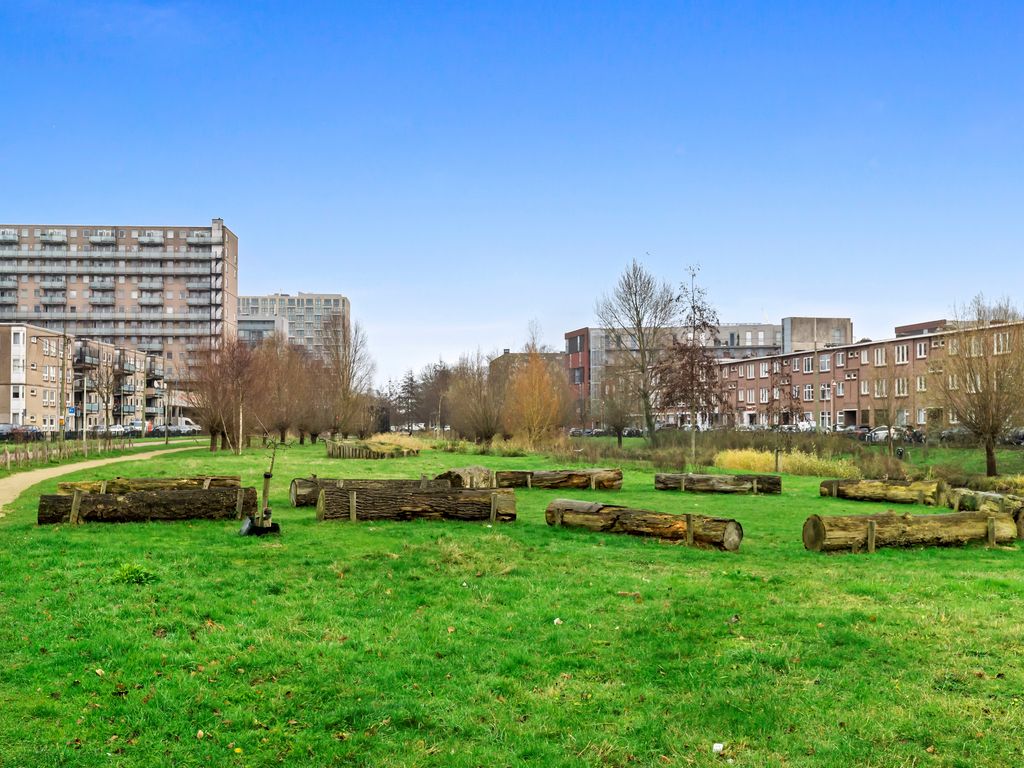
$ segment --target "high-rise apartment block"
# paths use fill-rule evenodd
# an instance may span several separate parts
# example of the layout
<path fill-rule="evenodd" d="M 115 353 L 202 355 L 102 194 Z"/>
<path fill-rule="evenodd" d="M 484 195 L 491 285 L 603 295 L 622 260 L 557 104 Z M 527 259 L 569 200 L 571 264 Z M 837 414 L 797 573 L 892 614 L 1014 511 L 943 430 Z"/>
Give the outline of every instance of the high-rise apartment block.
<path fill-rule="evenodd" d="M 238 238 L 217 218 L 208 226 L 62 225 L 0 224 L 0 322 L 22 322 L 122 347 L 128 347 L 166 358 L 167 376 L 174 381 L 185 379 L 191 352 L 217 344 L 235 331 L 237 307 Z"/>
<path fill-rule="evenodd" d="M 325 351 L 324 327 L 329 318 L 336 315 L 344 325 L 350 321 L 350 302 L 344 295 L 333 293 L 299 293 L 295 296 L 278 293 L 261 296 L 241 296 L 238 300 L 238 316 L 284 316 L 287 320 L 287 334 L 289 342 L 303 347 L 312 354 L 322 356 Z"/>

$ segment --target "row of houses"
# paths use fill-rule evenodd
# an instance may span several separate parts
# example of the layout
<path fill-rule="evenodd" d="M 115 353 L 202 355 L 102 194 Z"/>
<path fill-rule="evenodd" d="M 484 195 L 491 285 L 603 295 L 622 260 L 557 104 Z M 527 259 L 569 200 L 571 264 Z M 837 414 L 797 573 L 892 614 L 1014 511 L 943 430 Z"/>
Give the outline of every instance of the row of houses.
<path fill-rule="evenodd" d="M 896 327 L 892 339 L 852 341 L 852 323 L 846 318 L 785 318 L 775 349 L 721 343 L 729 329 L 724 325 L 715 339 L 708 342 L 718 359 L 720 402 L 707 418 L 713 425 L 762 428 L 799 423 L 829 429 L 853 425 L 877 426 L 894 424 L 923 428 L 941 428 L 957 424 L 956 414 L 944 408 L 940 388 L 972 385 L 950 379 L 945 364 L 950 354 L 956 354 L 960 329 L 945 319 Z M 578 421 L 600 426 L 602 397 L 608 392 L 604 369 L 613 364 L 621 343 L 610 330 L 587 328 L 566 333 L 565 367 L 577 400 Z M 994 324 L 973 340 L 970 354 L 999 356 L 1010 353 L 1017 324 Z M 660 407 L 658 420 L 668 426 L 690 424 L 694 419 L 680 408 Z"/>

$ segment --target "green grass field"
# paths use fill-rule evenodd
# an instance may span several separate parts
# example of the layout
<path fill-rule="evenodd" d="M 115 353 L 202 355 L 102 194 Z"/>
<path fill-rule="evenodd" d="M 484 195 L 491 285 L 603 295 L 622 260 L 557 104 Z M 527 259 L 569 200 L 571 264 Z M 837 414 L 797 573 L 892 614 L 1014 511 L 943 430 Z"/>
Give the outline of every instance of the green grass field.
<path fill-rule="evenodd" d="M 0 523 L 0 649 L 0 767 L 18 766 L 683 766 L 1012 766 L 1024 761 L 1024 550 L 987 548 L 882 550 L 874 555 L 821 555 L 804 551 L 799 532 L 807 514 L 876 511 L 880 506 L 817 497 L 817 478 L 785 477 L 782 497 L 715 497 L 653 491 L 652 473 L 630 468 L 622 492 L 517 491 L 519 520 L 500 526 L 448 523 L 315 523 L 313 510 L 287 508 L 287 481 L 297 475 L 418 477 L 473 462 L 506 469 L 551 466 L 539 457 L 499 458 L 434 453 L 388 461 L 328 461 L 318 445 L 279 453 L 272 501 L 284 535 L 274 540 L 237 537 L 237 522 L 35 527 L 36 499 L 56 484 L 45 482 L 22 496 Z M 741 552 L 732 554 L 545 526 L 543 508 L 556 496 L 600 499 L 660 510 L 736 517 L 746 530 Z M 84 473 L 74 477 L 241 472 L 246 484 L 257 484 L 268 460 L 264 450 L 241 458 L 198 451 Z"/>

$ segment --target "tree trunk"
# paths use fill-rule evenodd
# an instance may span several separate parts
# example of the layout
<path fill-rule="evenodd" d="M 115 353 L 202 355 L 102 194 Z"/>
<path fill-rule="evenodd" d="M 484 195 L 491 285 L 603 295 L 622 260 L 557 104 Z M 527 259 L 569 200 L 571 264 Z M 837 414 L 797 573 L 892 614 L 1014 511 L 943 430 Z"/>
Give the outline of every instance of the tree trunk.
<path fill-rule="evenodd" d="M 299 432 L 299 444 L 301 445 L 305 445 L 305 432 L 301 430 Z"/>
<path fill-rule="evenodd" d="M 532 473 L 531 484 L 533 488 L 552 489 L 572 488 L 577 489 L 619 490 L 622 486 L 622 469 L 613 468 L 597 468 L 593 469 L 574 469 L 543 471 L 536 471 Z"/>
<path fill-rule="evenodd" d="M 216 452 L 217 448 L 217 431 L 211 428 L 210 433 L 210 441 L 209 452 Z"/>
<path fill-rule="evenodd" d="M 279 434 L 279 442 L 284 444 L 287 440 L 287 427 L 283 427 L 278 430 Z"/>
<path fill-rule="evenodd" d="M 821 483 L 819 489 L 820 495 L 862 501 L 878 501 L 894 503 L 915 503 L 933 506 L 944 506 L 946 487 L 942 480 L 903 481 L 863 480 L 826 480 Z"/>
<path fill-rule="evenodd" d="M 655 474 L 655 489 L 660 490 L 683 490 L 691 492 L 713 493 L 760 494 L 781 494 L 782 488 L 781 476 L 772 475 L 693 474 L 692 474 L 659 473 Z"/>
<path fill-rule="evenodd" d="M 416 519 L 478 521 L 491 520 L 492 498 L 495 502 L 495 522 L 510 522 L 516 519 L 514 490 L 506 489 L 483 489 L 479 490 L 457 489 L 431 491 L 416 489 L 386 488 L 362 491 L 325 486 L 320 492 L 317 503 L 317 520 L 352 519 L 350 505 L 351 494 L 355 494 L 355 520 L 407 520 Z"/>
<path fill-rule="evenodd" d="M 545 515 L 548 526 L 580 527 L 595 531 L 648 537 L 692 543 L 701 546 L 729 551 L 738 550 L 743 537 L 742 527 L 736 520 L 692 515 L 676 515 L 612 505 L 564 499 L 556 499 L 548 505 Z M 688 520 L 693 524 L 692 532 L 687 530 Z"/>
<path fill-rule="evenodd" d="M 868 548 L 869 521 L 875 525 L 874 547 L 937 546 L 954 546 L 976 541 L 985 541 L 988 536 L 988 519 L 994 520 L 996 544 L 1010 544 L 1017 536 L 1017 524 L 1010 515 L 993 515 L 983 512 L 968 512 L 914 515 L 906 514 L 900 515 L 890 511 L 882 514 L 872 515 L 826 516 L 813 515 L 807 518 L 803 527 L 803 541 L 806 549 L 813 551 L 860 551 Z"/>
<path fill-rule="evenodd" d="M 174 521 L 200 519 L 236 519 L 238 495 L 243 494 L 242 514 L 255 514 L 257 510 L 257 496 L 255 488 L 212 488 L 208 490 L 150 490 L 119 494 L 81 494 L 78 515 L 79 522 L 119 522 Z M 37 520 L 39 525 L 69 522 L 75 497 L 67 495 L 44 495 L 40 497 Z"/>
<path fill-rule="evenodd" d="M 623 443 L 623 430 L 616 430 L 617 443 L 617 447 L 621 450 Z"/>
<path fill-rule="evenodd" d="M 448 480 L 414 479 L 340 479 L 311 476 L 307 478 L 296 478 L 291 481 L 289 492 L 291 506 L 296 507 L 316 505 L 320 490 L 327 487 L 361 491 L 394 488 L 406 490 L 450 490 L 451 484 Z"/>
<path fill-rule="evenodd" d="M 493 482 L 492 471 L 485 467 L 479 466 L 467 467 L 450 469 L 436 476 L 436 480 L 449 480 L 453 489 L 464 488 L 490 488 Z"/>
<path fill-rule="evenodd" d="M 230 450 L 228 435 L 227 430 L 222 430 L 220 433 L 220 451 L 226 451 Z"/>
<path fill-rule="evenodd" d="M 174 490 L 220 488 L 237 488 L 241 486 L 240 475 L 227 475 L 225 476 L 207 476 L 152 478 L 129 478 L 117 477 L 111 480 L 99 481 L 58 482 L 57 491 L 59 495 L 71 495 L 76 489 L 86 493 L 97 493 L 120 494 L 144 490 Z"/>
<path fill-rule="evenodd" d="M 985 441 L 986 467 L 986 474 L 989 478 L 998 475 L 997 468 L 995 450 L 995 443 L 993 439 L 989 437 Z"/>

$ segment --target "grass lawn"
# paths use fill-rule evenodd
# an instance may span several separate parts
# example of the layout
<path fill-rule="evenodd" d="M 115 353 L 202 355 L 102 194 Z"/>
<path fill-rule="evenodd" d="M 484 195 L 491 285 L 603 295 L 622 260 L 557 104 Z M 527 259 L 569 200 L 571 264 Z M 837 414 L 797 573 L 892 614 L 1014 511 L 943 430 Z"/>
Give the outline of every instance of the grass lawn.
<path fill-rule="evenodd" d="M 811 513 L 868 512 L 882 507 L 817 497 L 818 478 L 785 477 L 782 497 L 719 497 L 653 491 L 652 473 L 628 468 L 622 492 L 516 490 L 519 520 L 500 526 L 448 523 L 315 523 L 313 510 L 287 508 L 287 481 L 297 475 L 417 477 L 473 462 L 506 469 L 552 466 L 538 457 L 498 458 L 435 453 L 387 461 L 326 460 L 319 445 L 279 453 L 272 502 L 284 535 L 274 540 L 237 537 L 237 522 L 35 527 L 36 498 L 56 485 L 51 480 L 24 494 L 0 523 L 0 649 L 0 767 L 29 766 L 641 766 L 1011 766 L 1024 761 L 1024 551 L 1018 549 L 881 550 L 873 556 L 806 553 L 800 541 L 801 522 Z M 733 554 L 545 526 L 543 508 L 556 496 L 599 499 L 661 510 L 730 516 L 742 521 L 746 536 L 740 551 Z M 72 477 L 241 472 L 246 483 L 257 485 L 267 463 L 265 450 L 241 458 L 198 451 L 81 473 Z"/>

